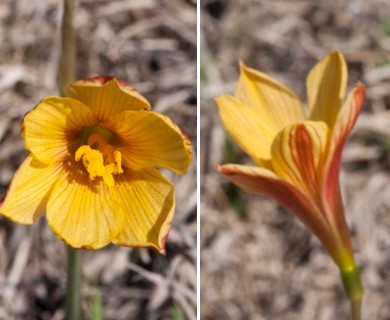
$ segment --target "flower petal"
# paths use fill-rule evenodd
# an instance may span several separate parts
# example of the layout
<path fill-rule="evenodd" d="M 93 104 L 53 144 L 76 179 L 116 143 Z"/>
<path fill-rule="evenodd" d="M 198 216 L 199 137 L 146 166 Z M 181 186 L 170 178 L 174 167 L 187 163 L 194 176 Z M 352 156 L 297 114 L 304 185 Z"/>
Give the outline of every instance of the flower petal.
<path fill-rule="evenodd" d="M 284 181 L 271 171 L 263 168 L 242 165 L 228 164 L 229 165 L 218 166 L 217 169 L 220 173 L 225 175 L 230 180 L 244 190 L 251 193 L 269 196 L 294 213 L 303 223 L 314 231 L 321 240 L 326 239 L 326 223 L 318 209 L 316 203 L 311 199 L 305 195 L 295 186 L 288 182 Z"/>
<path fill-rule="evenodd" d="M 98 249 L 108 244 L 122 231 L 124 224 L 123 206 L 118 202 L 118 198 L 114 188 L 108 188 L 101 179 L 90 180 L 87 173 L 82 166 L 82 164 L 70 161 L 67 166 L 59 175 L 58 180 L 54 186 L 47 204 L 47 214 L 48 222 L 54 233 L 72 247 L 77 248 Z"/>
<path fill-rule="evenodd" d="M 360 82 L 350 93 L 337 118 L 331 138 L 331 147 L 329 150 L 325 168 L 325 176 L 323 188 L 324 203 L 326 203 L 329 207 L 329 211 L 336 215 L 342 208 L 339 184 L 339 175 L 341 163 L 341 157 L 344 146 L 349 134 L 353 127 L 363 107 L 365 96 L 365 86 Z"/>
<path fill-rule="evenodd" d="M 35 160 L 30 154 L 16 172 L 12 180 L 4 199 L 0 204 L 0 212 L 17 223 L 27 224 L 31 224 L 35 222 L 37 218 L 45 213 L 46 205 L 50 190 L 56 181 L 59 173 L 62 169 L 62 165 L 58 163 L 48 165 Z"/>
<path fill-rule="evenodd" d="M 112 125 L 112 129 L 118 136 L 121 142 L 121 147 L 118 149 L 122 154 L 124 165 L 134 170 L 138 170 L 149 167 L 161 167 L 173 170 L 179 174 L 184 174 L 187 170 L 192 158 L 190 141 L 168 117 L 149 111 L 127 111 L 115 117 Z"/>
<path fill-rule="evenodd" d="M 149 102 L 139 93 L 129 85 L 112 77 L 96 77 L 77 81 L 68 87 L 67 95 L 76 99 L 82 102 L 90 108 L 99 121 L 103 122 L 107 120 L 112 116 L 126 110 L 150 110 L 151 108 Z"/>
<path fill-rule="evenodd" d="M 76 136 L 78 131 L 86 127 L 95 125 L 96 121 L 91 111 L 83 103 L 71 98 L 49 97 L 42 100 L 33 110 L 26 114 L 23 123 L 22 132 L 26 147 L 37 159 L 45 163 L 52 163 L 56 161 L 63 161 L 72 145 L 72 142 L 77 142 Z"/>
<path fill-rule="evenodd" d="M 313 67 L 308 76 L 306 84 L 307 88 L 309 115 L 309 119 L 323 121 L 332 129 L 344 98 L 347 81 L 347 68 L 345 60 L 340 52 L 336 51 L 329 55 Z"/>
<path fill-rule="evenodd" d="M 271 196 L 271 197 L 293 213 L 308 227 L 313 231 L 323 244 L 335 261 L 337 265 L 345 267 L 350 265 L 353 260 L 349 243 L 348 232 L 342 233 L 344 229 L 338 229 L 334 230 L 330 229 L 331 226 L 322 212 L 319 204 L 311 198 L 302 193 L 298 188 L 288 182 L 284 181 L 278 177 L 272 172 L 262 168 L 239 165 L 230 164 L 217 167 L 218 171 L 226 176 L 234 183 L 245 190 L 252 193 Z M 340 241 L 339 235 L 347 235 L 347 240 Z M 344 214 L 341 218 L 344 219 Z"/>
<path fill-rule="evenodd" d="M 272 145 L 272 163 L 275 173 L 282 179 L 294 185 L 308 196 L 312 198 L 320 204 L 320 189 L 326 152 L 328 148 L 329 134 L 329 130 L 326 124 L 323 122 L 308 121 L 303 123 L 298 124 L 287 127 L 277 135 Z"/>
<path fill-rule="evenodd" d="M 113 241 L 114 244 L 123 246 L 136 247 L 151 247 L 162 253 L 165 253 L 165 243 L 171 224 L 175 208 L 174 187 L 157 169 L 150 168 L 144 170 L 136 171 L 125 169 L 123 174 L 116 176 L 116 183 L 115 187 L 122 206 L 125 213 L 125 226 L 123 230 Z"/>
<path fill-rule="evenodd" d="M 245 152 L 252 158 L 254 162 L 260 166 L 266 166 L 270 159 L 270 150 L 273 139 L 276 134 L 268 125 L 266 121 L 262 119 L 256 109 L 249 107 L 234 97 L 226 95 L 217 98 L 216 102 L 219 108 L 219 113 L 224 126 L 226 130 L 233 139 L 241 148 Z"/>
<path fill-rule="evenodd" d="M 289 89 L 270 77 L 263 73 L 247 67 L 242 62 L 240 66 L 241 71 L 235 94 L 238 99 L 248 106 L 257 110 L 262 121 L 270 126 L 270 128 L 275 134 L 286 126 L 306 120 L 303 107 L 297 96 Z"/>

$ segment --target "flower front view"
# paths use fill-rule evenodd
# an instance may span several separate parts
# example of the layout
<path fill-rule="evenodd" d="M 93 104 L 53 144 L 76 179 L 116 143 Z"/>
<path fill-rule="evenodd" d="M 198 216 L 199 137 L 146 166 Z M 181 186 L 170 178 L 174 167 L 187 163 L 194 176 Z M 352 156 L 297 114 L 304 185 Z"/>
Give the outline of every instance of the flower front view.
<path fill-rule="evenodd" d="M 241 73 L 234 97 L 226 95 L 217 98 L 221 119 L 227 131 L 240 146 L 253 160 L 257 166 L 230 164 L 217 167 L 219 172 L 225 175 L 232 181 L 247 191 L 271 196 L 284 206 L 289 209 L 318 236 L 344 275 L 353 272 L 356 268 L 343 209 L 339 183 L 339 174 L 342 151 L 346 140 L 362 108 L 365 95 L 365 86 L 359 82 L 343 103 L 347 82 L 347 67 L 343 56 L 338 52 L 334 52 L 317 64 L 310 72 L 306 81 L 308 101 L 306 110 L 293 92 L 268 76 L 260 72 L 241 65 Z"/>
<path fill-rule="evenodd" d="M 164 253 L 165 242 L 175 210 L 174 187 L 156 168 L 167 168 L 179 174 L 185 174 L 192 159 L 190 141 L 168 117 L 150 111 L 151 107 L 145 98 L 128 85 L 111 77 L 97 77 L 78 81 L 68 87 L 67 98 L 47 97 L 24 117 L 22 132 L 26 147 L 31 152 L 15 174 L 0 208 L 1 213 L 17 223 L 33 224 L 39 216 L 45 215 L 54 233 L 72 247 L 98 249 L 111 242 L 117 245 L 136 247 L 151 247 Z"/>

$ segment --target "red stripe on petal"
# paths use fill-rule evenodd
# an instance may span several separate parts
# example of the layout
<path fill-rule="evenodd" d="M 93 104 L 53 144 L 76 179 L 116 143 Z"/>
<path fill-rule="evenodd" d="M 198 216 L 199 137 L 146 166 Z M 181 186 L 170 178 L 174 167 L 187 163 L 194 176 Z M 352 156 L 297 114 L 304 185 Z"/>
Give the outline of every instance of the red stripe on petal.
<path fill-rule="evenodd" d="M 327 126 L 324 122 L 314 121 L 308 121 L 303 123 L 297 124 L 286 128 L 278 134 L 273 143 L 271 152 L 273 169 L 279 177 L 295 186 L 320 206 L 321 205 L 320 194 L 320 179 L 323 173 L 323 159 L 326 154 L 329 136 L 329 130 Z"/>
<path fill-rule="evenodd" d="M 303 124 L 298 124 L 295 128 L 291 133 L 291 141 L 290 145 L 295 165 L 298 169 L 304 182 L 307 186 L 311 186 L 315 184 L 316 169 L 314 161 L 313 148 L 312 138 L 307 130 L 306 126 Z"/>

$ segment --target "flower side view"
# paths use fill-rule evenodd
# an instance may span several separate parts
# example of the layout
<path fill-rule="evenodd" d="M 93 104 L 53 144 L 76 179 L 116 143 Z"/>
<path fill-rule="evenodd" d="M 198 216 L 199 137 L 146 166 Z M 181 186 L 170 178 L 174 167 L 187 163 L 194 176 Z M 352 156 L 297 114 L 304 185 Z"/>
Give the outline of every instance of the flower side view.
<path fill-rule="evenodd" d="M 364 103 L 365 89 L 364 84 L 358 83 L 343 104 L 347 81 L 347 65 L 340 52 L 333 52 L 321 61 L 310 71 L 306 83 L 307 87 L 308 105 L 306 110 L 294 93 L 287 88 L 263 73 L 247 67 L 241 63 L 241 73 L 234 96 L 224 95 L 216 99 L 221 119 L 226 130 L 239 145 L 255 162 L 256 166 L 229 164 L 218 166 L 217 170 L 243 189 L 250 192 L 270 196 L 292 212 L 317 235 L 340 269 L 347 292 L 351 299 L 361 297 L 362 291 L 360 283 L 355 288 L 356 282 L 351 284 L 350 277 L 358 278 L 358 272 L 353 255 L 340 192 L 339 177 L 342 151 L 347 138 L 355 123 Z"/>
<path fill-rule="evenodd" d="M 130 86 L 112 77 L 95 77 L 75 82 L 69 86 L 66 98 L 46 97 L 24 117 L 22 129 L 23 139 L 30 154 L 14 175 L 5 197 L 0 205 L 0 213 L 17 223 L 32 224 L 42 215 L 46 215 L 49 224 L 54 233 L 69 245 L 76 248 L 98 249 L 112 242 L 117 245 L 136 247 L 151 247 L 164 254 L 166 239 L 175 210 L 174 186 L 158 171 L 157 167 L 167 168 L 179 174 L 186 173 L 192 158 L 190 141 L 168 117 L 152 112 L 149 102 Z"/>

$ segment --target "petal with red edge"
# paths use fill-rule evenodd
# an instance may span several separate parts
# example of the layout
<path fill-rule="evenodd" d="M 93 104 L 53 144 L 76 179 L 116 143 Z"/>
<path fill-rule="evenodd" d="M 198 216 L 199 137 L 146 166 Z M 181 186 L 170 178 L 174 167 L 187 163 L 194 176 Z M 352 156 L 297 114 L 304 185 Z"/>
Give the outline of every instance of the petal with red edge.
<path fill-rule="evenodd" d="M 299 189 L 287 182 L 280 179 L 272 172 L 262 168 L 237 165 L 231 164 L 218 167 L 218 171 L 226 176 L 233 182 L 245 190 L 252 193 L 271 196 L 271 197 L 293 213 L 308 227 L 313 231 L 323 244 L 337 264 L 343 266 L 348 265 L 351 260 L 351 251 L 345 242 L 340 242 L 338 236 L 339 229 L 335 232 L 328 227 L 330 227 L 317 203 L 310 198 L 304 195 Z"/>
<path fill-rule="evenodd" d="M 347 68 L 345 60 L 340 52 L 336 51 L 329 55 L 313 67 L 308 76 L 306 81 L 309 113 L 309 119 L 312 120 L 324 121 L 332 130 L 344 98 L 347 81 Z"/>
<path fill-rule="evenodd" d="M 77 248 L 98 249 L 108 244 L 123 230 L 124 222 L 123 206 L 119 202 L 114 188 L 107 187 L 101 179 L 90 180 L 88 175 L 81 164 L 70 161 L 67 168 L 61 172 L 57 181 L 52 190 L 47 206 L 47 216 L 48 222 L 54 233 L 72 247 Z"/>
<path fill-rule="evenodd" d="M 263 168 L 242 165 L 228 164 L 229 165 L 218 166 L 217 170 L 238 186 L 248 192 L 257 194 L 270 196 L 286 208 L 290 210 L 304 223 L 315 232 L 320 239 L 326 239 L 326 225 L 321 214 L 318 209 L 315 202 L 306 196 L 297 188 L 291 184 L 281 179 L 271 171 Z"/>
<path fill-rule="evenodd" d="M 268 125 L 275 134 L 286 126 L 306 120 L 303 107 L 297 96 L 289 89 L 270 77 L 263 73 L 247 67 L 241 63 L 240 67 L 241 71 L 240 76 L 235 93 L 236 98 L 248 106 L 257 110 L 262 121 Z"/>
<path fill-rule="evenodd" d="M 117 135 L 121 141 L 119 150 L 122 154 L 124 165 L 134 170 L 138 170 L 150 167 L 161 167 L 173 170 L 179 174 L 185 174 L 192 159 L 191 146 L 189 139 L 180 130 L 168 117 L 149 111 L 126 111 L 117 116 L 114 120 L 112 129 Z"/>
<path fill-rule="evenodd" d="M 329 207 L 329 211 L 336 215 L 343 210 L 341 200 L 339 184 L 339 174 L 341 163 L 341 157 L 344 146 L 349 134 L 353 127 L 362 109 L 364 102 L 366 90 L 363 84 L 359 83 L 350 93 L 346 101 L 341 109 L 336 121 L 334 129 L 331 138 L 331 147 L 329 150 L 325 167 L 325 176 L 323 188 L 324 203 Z"/>
<path fill-rule="evenodd" d="M 139 93 L 129 85 L 124 83 L 113 77 L 96 77 L 77 81 L 68 87 L 67 95 L 82 102 L 90 108 L 99 121 L 104 122 L 114 115 L 126 110 L 150 110 L 151 108 L 149 102 Z"/>
<path fill-rule="evenodd" d="M 0 212 L 15 222 L 25 224 L 31 224 L 35 222 L 37 218 L 45 213 L 47 200 L 51 189 L 55 183 L 62 168 L 62 163 L 46 164 L 34 159 L 30 154 L 16 172 L 13 178 L 3 201 L 0 205 Z"/>
<path fill-rule="evenodd" d="M 45 163 L 52 163 L 58 161 L 63 161 L 69 151 L 77 141 L 76 136 L 80 130 L 86 127 L 95 125 L 96 121 L 90 109 L 80 102 L 71 98 L 49 97 L 44 99 L 31 111 L 24 117 L 22 132 L 26 147 L 37 159 Z"/>
<path fill-rule="evenodd" d="M 174 189 L 173 185 L 155 168 L 145 169 L 146 170 L 134 171 L 125 169 L 123 174 L 116 176 L 116 182 L 115 187 L 122 206 L 125 213 L 125 226 L 123 230 L 115 239 L 113 243 L 117 245 L 133 247 L 151 247 L 162 253 L 165 253 L 165 242 L 169 231 L 175 208 Z"/>
<path fill-rule="evenodd" d="M 260 166 L 267 166 L 267 164 L 270 159 L 270 152 L 273 139 L 276 134 L 264 119 L 263 120 L 256 109 L 249 107 L 236 98 L 228 95 L 217 97 L 216 102 L 219 108 L 219 113 L 224 126 L 228 133 L 241 148 L 245 152 L 252 158 L 254 162 Z"/>
<path fill-rule="evenodd" d="M 329 129 L 324 122 L 316 121 L 309 121 L 302 123 L 287 127 L 277 135 L 272 145 L 272 163 L 275 173 L 282 179 L 294 185 L 302 191 L 309 197 L 320 203 L 320 190 L 324 164 L 326 153 L 328 149 L 329 133 Z"/>

